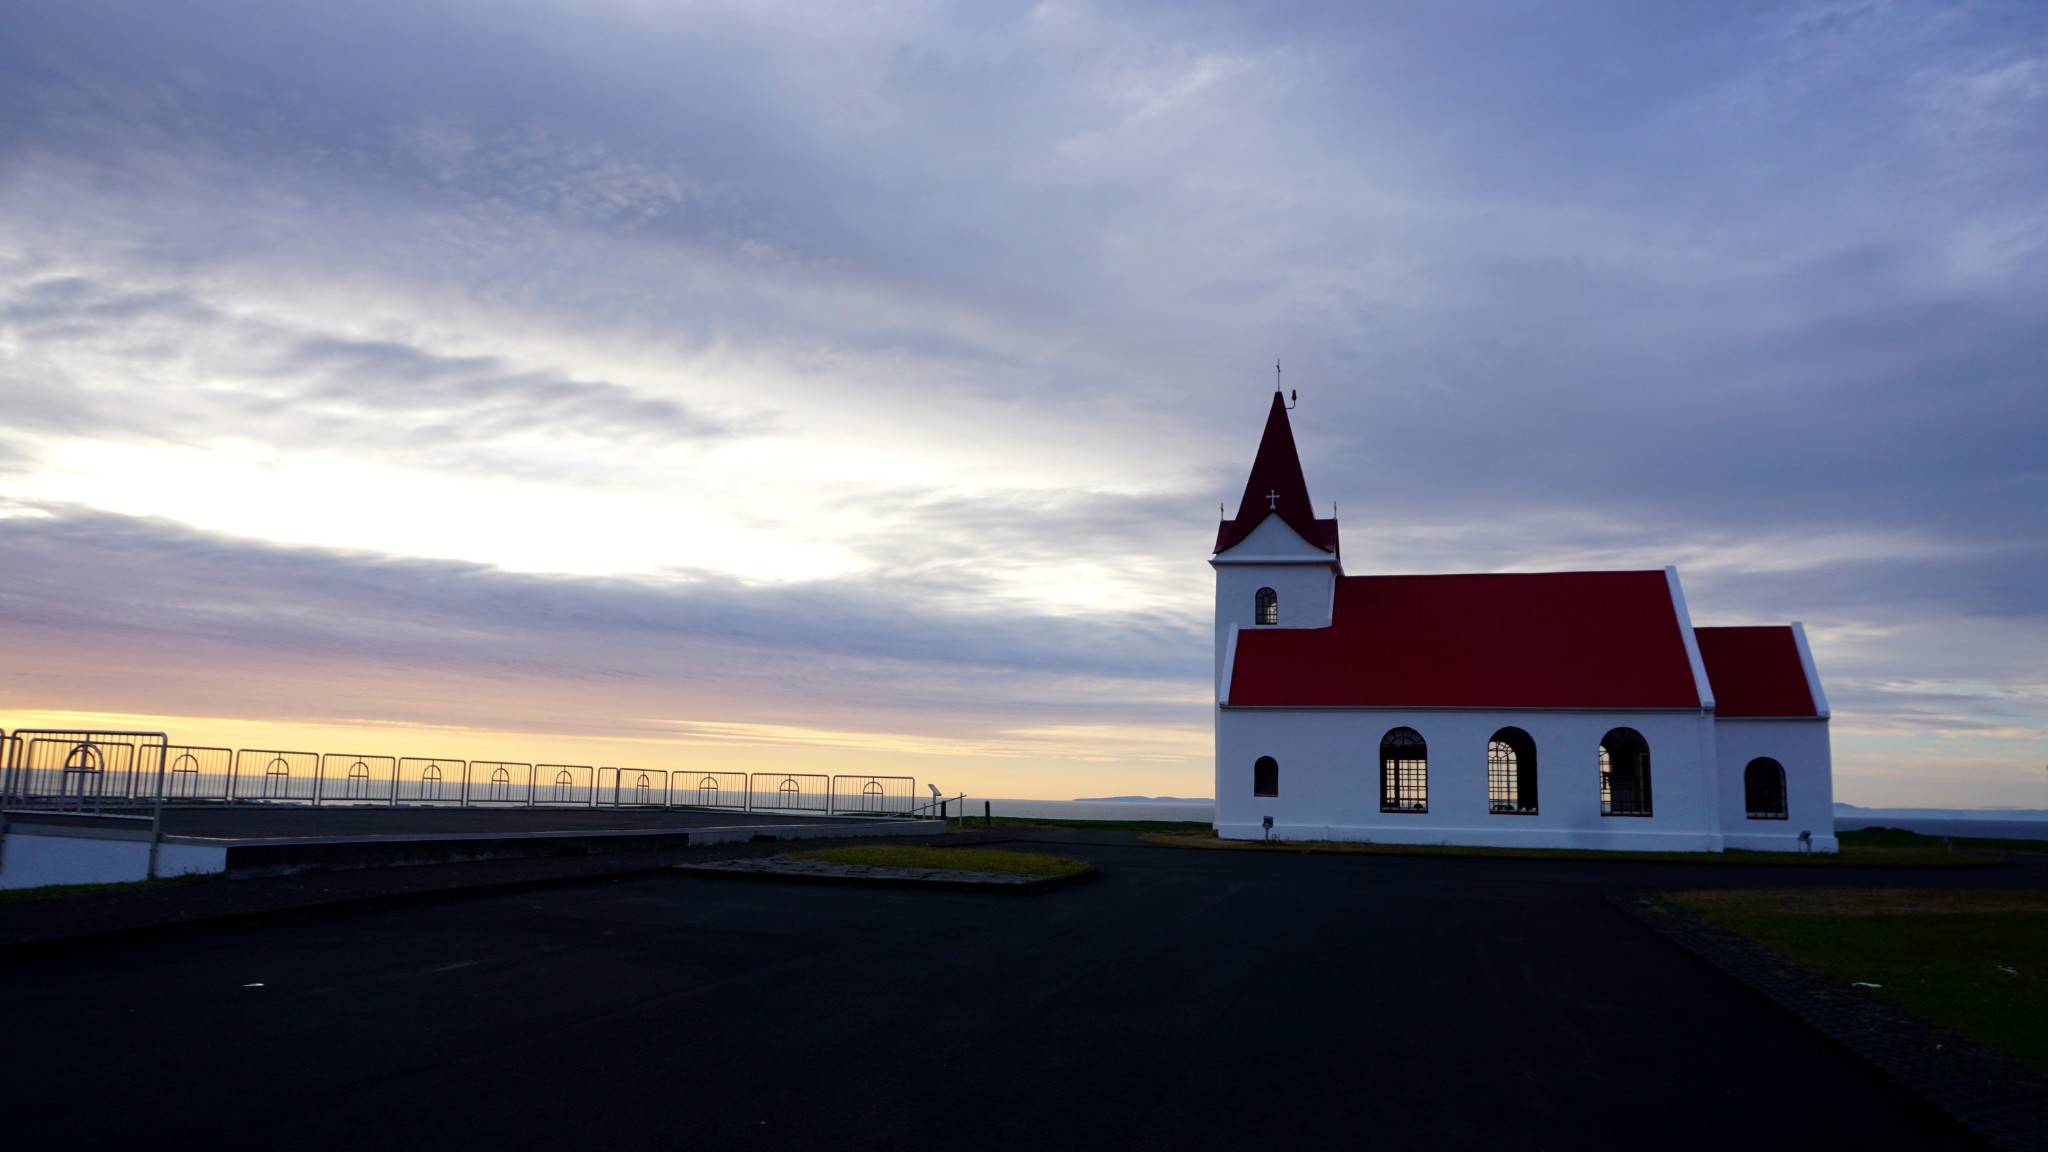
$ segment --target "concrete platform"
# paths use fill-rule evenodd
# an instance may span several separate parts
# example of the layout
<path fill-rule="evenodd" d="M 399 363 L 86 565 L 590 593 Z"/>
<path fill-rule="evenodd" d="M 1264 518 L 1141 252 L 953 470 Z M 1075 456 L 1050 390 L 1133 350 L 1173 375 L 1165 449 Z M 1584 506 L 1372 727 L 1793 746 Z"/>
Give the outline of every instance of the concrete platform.
<path fill-rule="evenodd" d="M 922 835 L 944 830 L 941 821 L 655 809 L 209 806 L 166 810 L 156 869 L 157 876 L 225 873 L 234 876 L 276 875 L 308 870 L 377 867 L 523 857 L 579 856 L 767 840 Z M 0 851 L 0 889 L 138 880 L 148 874 L 151 830 L 146 818 L 12 812 Z"/>

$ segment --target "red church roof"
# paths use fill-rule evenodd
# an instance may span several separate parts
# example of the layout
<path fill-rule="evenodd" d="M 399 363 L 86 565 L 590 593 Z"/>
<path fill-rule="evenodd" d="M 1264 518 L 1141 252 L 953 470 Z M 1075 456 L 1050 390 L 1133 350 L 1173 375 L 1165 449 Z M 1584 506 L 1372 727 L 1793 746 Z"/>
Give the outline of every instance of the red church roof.
<path fill-rule="evenodd" d="M 1235 518 L 1221 522 L 1214 551 L 1219 554 L 1237 545 L 1270 515 L 1277 515 L 1303 539 L 1329 553 L 1338 551 L 1337 520 L 1315 518 L 1282 394 L 1276 391 L 1255 460 Z"/>
<path fill-rule="evenodd" d="M 1333 626 L 1319 629 L 1245 628 L 1239 631 L 1226 703 L 1236 706 L 1554 708 L 1698 708 L 1701 704 L 1667 577 L 1662 570 L 1525 574 L 1340 577 L 1337 584 Z"/>
<path fill-rule="evenodd" d="M 1696 629 L 1697 642 L 1716 700 L 1716 714 L 1721 717 L 1816 717 L 1818 713 L 1793 628 L 1782 626 L 1757 627 L 1717 627 Z"/>

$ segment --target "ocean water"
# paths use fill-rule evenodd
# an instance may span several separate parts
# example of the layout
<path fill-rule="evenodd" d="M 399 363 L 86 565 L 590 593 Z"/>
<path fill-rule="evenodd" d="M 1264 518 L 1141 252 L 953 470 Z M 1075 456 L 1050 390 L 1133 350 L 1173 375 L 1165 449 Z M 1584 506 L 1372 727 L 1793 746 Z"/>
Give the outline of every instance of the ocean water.
<path fill-rule="evenodd" d="M 992 807 L 993 815 L 1023 818 L 1118 821 L 1136 820 L 1155 821 L 1196 821 L 1206 823 L 1214 820 L 1214 805 L 1210 802 L 1114 802 L 1030 800 L 976 797 L 970 796 L 966 802 L 966 815 L 977 816 L 983 815 L 985 803 Z"/>
<path fill-rule="evenodd" d="M 982 815 L 984 802 L 991 804 L 994 815 L 1048 819 L 1193 821 L 1210 822 L 1215 818 L 1213 802 L 1165 803 L 1058 801 L 969 797 L 966 803 L 967 815 Z M 2048 819 L 2002 818 L 1991 814 L 1963 816 L 1959 814 L 1932 815 L 1864 809 L 1854 815 L 1838 814 L 1834 822 L 1837 831 L 1874 827 L 1896 827 L 1935 836 L 1947 835 L 2023 839 L 2048 839 Z"/>

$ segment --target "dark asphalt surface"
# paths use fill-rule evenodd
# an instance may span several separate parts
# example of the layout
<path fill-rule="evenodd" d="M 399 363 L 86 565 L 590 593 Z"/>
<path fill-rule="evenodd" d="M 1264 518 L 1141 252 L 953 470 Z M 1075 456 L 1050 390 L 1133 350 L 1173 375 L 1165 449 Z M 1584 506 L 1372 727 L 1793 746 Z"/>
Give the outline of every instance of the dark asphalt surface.
<path fill-rule="evenodd" d="M 1736 884 L 2042 886 L 2041 867 L 1884 872 L 1192 851 L 1045 833 L 1102 869 L 1095 881 L 1038 896 L 745 883 L 685 874 L 623 878 L 309 918 L 0 963 L 7 1071 L 0 1084 L 5 1130 L 27 1147 L 468 1148 L 1717 1148 L 1974 1149 L 1975 1138 L 1792 1018 L 1605 903 L 1618 890 Z"/>

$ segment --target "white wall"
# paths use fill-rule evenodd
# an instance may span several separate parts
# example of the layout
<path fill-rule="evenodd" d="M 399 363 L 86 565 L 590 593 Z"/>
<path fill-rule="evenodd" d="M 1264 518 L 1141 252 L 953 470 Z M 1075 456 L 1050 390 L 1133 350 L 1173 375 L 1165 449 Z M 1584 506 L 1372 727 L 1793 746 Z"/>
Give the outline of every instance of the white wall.
<path fill-rule="evenodd" d="M 1716 744 L 1721 780 L 1721 816 L 1727 847 L 1757 850 L 1797 851 L 1800 831 L 1811 831 L 1814 851 L 1837 851 L 1832 809 L 1831 752 L 1827 719 L 1721 719 L 1716 721 Z M 1784 820 L 1751 820 L 1746 817 L 1743 778 L 1748 761 L 1765 755 L 1778 761 L 1786 771 L 1788 819 Z"/>
<path fill-rule="evenodd" d="M 1273 816 L 1275 838 L 1357 840 L 1397 843 L 1666 850 L 1717 850 L 1723 846 L 1712 719 L 1702 712 L 1616 712 L 1412 710 L 1218 709 L 1216 794 L 1218 832 L 1226 838 L 1260 838 L 1262 817 Z M 1609 728 L 1631 726 L 1644 736 L 1651 750 L 1653 817 L 1603 817 L 1599 805 L 1598 744 Z M 1510 724 L 1529 732 L 1537 746 L 1539 812 L 1532 815 L 1498 815 L 1488 812 L 1486 746 L 1493 732 Z M 1378 748 L 1383 733 L 1396 726 L 1413 727 L 1428 741 L 1430 810 L 1424 814 L 1380 813 Z M 1271 799 L 1252 796 L 1253 763 L 1260 755 L 1273 755 L 1280 764 L 1279 796 Z"/>
<path fill-rule="evenodd" d="M 139 881 L 147 878 L 149 847 L 147 839 L 45 834 L 46 829 L 29 830 L 11 828 L 0 845 L 0 889 L 25 888 L 64 884 L 109 883 Z M 159 846 L 158 877 L 198 873 L 217 873 L 225 871 L 226 848 L 167 842 Z"/>

